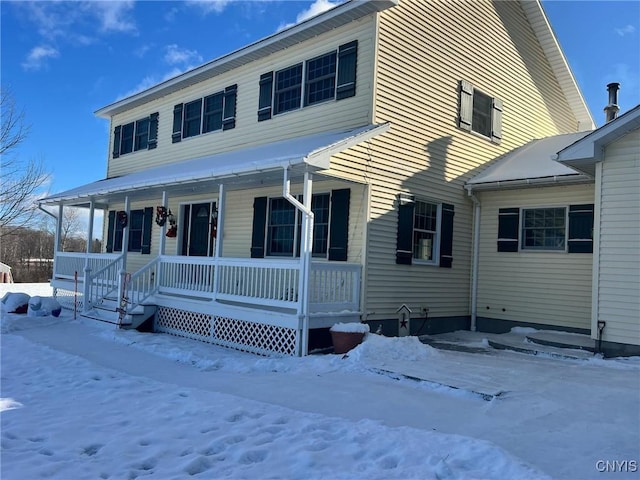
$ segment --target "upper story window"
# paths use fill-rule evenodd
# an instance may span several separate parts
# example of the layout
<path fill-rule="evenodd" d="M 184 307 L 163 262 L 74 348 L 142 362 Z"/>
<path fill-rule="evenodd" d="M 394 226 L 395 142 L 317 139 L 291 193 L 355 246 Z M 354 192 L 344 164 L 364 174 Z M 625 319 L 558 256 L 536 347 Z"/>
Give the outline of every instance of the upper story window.
<path fill-rule="evenodd" d="M 571 205 L 567 207 L 522 208 L 516 207 L 499 209 L 498 216 L 498 229 L 497 252 L 514 252 L 530 250 L 559 251 L 570 253 L 593 253 L 593 204 L 585 205 Z"/>
<path fill-rule="evenodd" d="M 451 268 L 452 264 L 453 226 L 454 206 L 449 204 L 418 200 L 412 195 L 402 193 L 399 197 L 397 242 L 396 253 L 396 264 L 409 264 L 416 263 L 437 265 L 441 267 Z"/>
<path fill-rule="evenodd" d="M 174 105 L 172 143 L 180 142 L 184 138 L 191 137 L 217 130 L 227 130 L 235 127 L 236 115 L 237 85 L 232 85 L 217 93 L 185 103 Z"/>
<path fill-rule="evenodd" d="M 302 63 L 277 72 L 276 73 L 275 102 L 275 114 L 281 113 L 299 108 L 300 106 L 302 87 Z"/>
<path fill-rule="evenodd" d="M 117 158 L 121 155 L 127 154 L 136 151 L 156 148 L 157 144 L 158 120 L 158 113 L 154 113 L 149 116 L 127 124 L 119 125 L 114 128 L 114 137 L 112 154 L 113 158 Z"/>
<path fill-rule="evenodd" d="M 301 63 L 296 64 L 275 72 L 268 72 L 260 76 L 260 88 L 258 112 L 258 121 L 268 120 L 274 115 L 297 109 L 333 99 L 338 100 L 354 96 L 356 91 L 357 41 L 353 41 L 339 47 L 335 50 Z"/>
<path fill-rule="evenodd" d="M 275 198 L 259 197 L 254 199 L 254 211 L 251 254 L 252 258 L 261 258 L 265 256 L 300 256 L 302 215 L 297 210 L 287 199 L 280 197 Z M 348 250 L 348 235 L 350 195 L 350 189 L 338 189 L 329 193 L 313 194 L 312 199 L 312 210 L 314 214 L 313 245 L 312 256 L 346 262 Z"/>
<path fill-rule="evenodd" d="M 468 131 L 472 131 L 489 139 L 495 143 L 500 143 L 502 136 L 502 102 L 499 98 L 492 97 L 484 93 L 473 87 L 471 83 L 465 80 L 460 80 L 459 105 L 459 127 Z"/>

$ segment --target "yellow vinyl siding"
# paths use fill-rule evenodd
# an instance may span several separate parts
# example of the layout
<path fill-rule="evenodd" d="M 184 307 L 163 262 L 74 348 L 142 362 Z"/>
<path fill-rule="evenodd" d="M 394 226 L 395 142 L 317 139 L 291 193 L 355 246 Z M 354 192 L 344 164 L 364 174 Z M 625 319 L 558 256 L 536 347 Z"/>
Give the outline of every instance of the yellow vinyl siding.
<path fill-rule="evenodd" d="M 541 208 L 593 203 L 593 184 L 570 186 L 558 186 L 482 192 L 478 195 L 481 202 L 481 216 L 477 316 L 482 317 L 584 329 L 590 329 L 591 319 L 592 254 L 542 251 L 497 252 L 498 214 L 499 209 L 516 207 Z"/>
<path fill-rule="evenodd" d="M 226 73 L 113 117 L 111 121 L 108 177 L 112 177 L 160 165 L 179 161 L 326 131 L 341 130 L 364 125 L 371 122 L 372 112 L 373 64 L 375 29 L 374 15 L 370 15 L 353 23 Z M 270 120 L 258 122 L 257 117 L 260 75 L 269 71 L 276 71 L 327 53 L 352 40 L 358 40 L 358 52 L 356 96 L 338 101 L 329 101 L 273 116 Z M 223 90 L 233 84 L 238 84 L 236 118 L 236 128 L 224 131 L 220 130 L 188 138 L 173 144 L 171 138 L 173 126 L 173 109 L 176 104 L 189 102 Z M 159 111 L 158 146 L 155 150 L 139 151 L 112 159 L 113 128 L 149 115 Z"/>
<path fill-rule="evenodd" d="M 640 345 L 640 229 L 637 224 L 640 217 L 640 130 L 635 130 L 612 144 L 606 147 L 604 161 L 602 165 L 601 193 L 598 302 L 598 320 L 607 321 L 603 336 L 603 340 L 631 344 Z"/>
<path fill-rule="evenodd" d="M 395 317 L 395 311 L 403 302 L 415 310 L 427 305 L 431 317 L 469 315 L 469 298 L 472 206 L 463 189 L 464 182 L 478 172 L 483 164 L 535 138 L 576 131 L 577 123 L 519 3 L 515 2 L 432 2 L 404 0 L 398 5 L 380 14 L 377 49 L 374 123 L 392 122 L 390 131 L 359 147 L 357 160 L 339 155 L 332 159 L 331 171 L 370 183 L 371 199 L 367 250 L 365 310 L 371 320 Z M 422 265 L 396 265 L 397 195 L 399 191 L 413 193 L 417 198 L 453 204 L 455 208 L 453 244 L 453 269 Z M 496 144 L 481 136 L 457 128 L 459 81 L 463 79 L 469 81 L 480 91 L 503 100 L 502 143 Z"/>

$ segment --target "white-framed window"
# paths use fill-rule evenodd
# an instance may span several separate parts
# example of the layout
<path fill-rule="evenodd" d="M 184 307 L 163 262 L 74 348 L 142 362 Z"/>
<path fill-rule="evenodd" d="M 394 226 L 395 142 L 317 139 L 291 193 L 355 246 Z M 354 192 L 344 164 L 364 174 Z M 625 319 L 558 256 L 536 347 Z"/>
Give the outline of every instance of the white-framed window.
<path fill-rule="evenodd" d="M 122 155 L 142 150 L 146 150 L 156 148 L 157 144 L 158 118 L 158 112 L 148 116 L 126 124 L 119 125 L 114 128 L 114 136 L 112 154 L 113 158 L 117 158 Z"/>
<path fill-rule="evenodd" d="M 259 81 L 258 122 L 270 119 L 275 115 L 299 109 L 308 106 L 332 100 L 340 100 L 354 96 L 356 92 L 357 40 L 341 45 L 337 49 L 276 71 L 272 71 L 262 74 Z"/>
<path fill-rule="evenodd" d="M 554 207 L 550 208 L 528 208 L 522 209 L 521 244 L 521 249 L 526 250 L 546 250 L 565 251 L 566 247 L 566 237 L 567 209 L 564 207 Z"/>
<path fill-rule="evenodd" d="M 269 206 L 267 224 L 266 256 L 300 256 L 301 215 L 289 201 L 283 197 L 269 198 Z M 320 257 L 326 257 L 328 249 L 329 229 L 330 193 L 312 195 L 312 210 L 314 214 L 314 233 L 313 256 Z"/>
<path fill-rule="evenodd" d="M 237 95 L 237 85 L 231 85 L 223 90 L 188 102 L 175 105 L 173 113 L 173 124 L 172 143 L 177 143 L 183 139 L 218 130 L 227 130 L 235 127 Z"/>
<path fill-rule="evenodd" d="M 514 207 L 498 209 L 498 225 L 497 252 L 503 252 L 550 251 L 572 253 L 593 253 L 593 233 L 594 211 L 593 204 L 579 204 L 566 206 Z"/>
<path fill-rule="evenodd" d="M 453 254 L 453 229 L 454 205 L 423 199 L 418 199 L 411 194 L 401 193 L 398 197 L 398 224 L 396 250 L 396 263 L 407 265 L 415 264 L 434 265 L 445 268 L 452 268 Z"/>
<path fill-rule="evenodd" d="M 439 243 L 440 204 L 417 200 L 416 199 L 414 211 L 413 240 L 413 259 L 420 262 L 433 263 L 437 263 Z"/>

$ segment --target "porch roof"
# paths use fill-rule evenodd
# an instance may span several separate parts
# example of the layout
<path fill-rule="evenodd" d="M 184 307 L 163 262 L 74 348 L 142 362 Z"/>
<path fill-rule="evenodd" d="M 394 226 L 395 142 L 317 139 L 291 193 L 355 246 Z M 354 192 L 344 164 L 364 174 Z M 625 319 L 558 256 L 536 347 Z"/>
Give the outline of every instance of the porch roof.
<path fill-rule="evenodd" d="M 315 171 L 329 169 L 331 156 L 369 139 L 390 129 L 389 123 L 369 125 L 349 130 L 328 132 L 275 142 L 259 146 L 236 150 L 155 167 L 118 177 L 104 179 L 52 195 L 41 200 L 40 204 L 44 206 L 64 205 L 87 206 L 90 201 L 106 203 L 120 199 L 127 195 L 133 198 L 158 194 L 169 189 L 175 194 L 194 193 L 210 189 L 221 183 L 230 184 L 249 184 L 253 181 L 257 183 L 282 181 L 284 168 L 290 168 L 290 179 L 306 171 Z"/>

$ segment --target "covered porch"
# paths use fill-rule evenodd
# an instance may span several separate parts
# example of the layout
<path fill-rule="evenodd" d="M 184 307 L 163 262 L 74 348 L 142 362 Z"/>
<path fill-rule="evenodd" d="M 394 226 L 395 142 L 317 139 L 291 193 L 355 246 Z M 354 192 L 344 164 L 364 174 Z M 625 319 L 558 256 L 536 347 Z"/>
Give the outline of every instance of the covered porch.
<path fill-rule="evenodd" d="M 320 134 L 163 166 L 83 186 L 45 199 L 41 205 L 58 207 L 57 218 L 63 218 L 64 207 L 83 207 L 89 210 L 87 253 L 60 252 L 56 247 L 52 283 L 59 301 L 68 308 L 77 308 L 82 315 L 95 317 L 96 310 L 115 312 L 110 321 L 119 326 L 135 327 L 151 316 L 156 330 L 262 354 L 304 355 L 308 353 L 309 330 L 329 327 L 337 322 L 360 321 L 362 262 L 332 261 L 313 258 L 314 216 L 311 203 L 314 181 L 330 168 L 331 156 L 387 130 L 388 125 L 369 126 L 349 131 Z M 295 207 L 299 221 L 298 255 L 277 257 L 249 258 L 223 256 L 228 193 L 253 190 L 281 184 L 281 197 Z M 94 213 L 97 208 L 107 210 L 118 204 L 118 219 L 129 219 L 132 203 L 154 205 L 155 218 L 153 251 L 144 245 L 150 255 L 140 267 L 140 255 L 132 255 L 128 248 L 132 226 L 124 220 L 120 248 L 89 254 Z M 170 204 L 171 198 L 202 194 L 212 195 L 210 232 L 214 239 L 204 253 L 176 255 L 167 251 L 167 235 L 172 227 Z M 291 181 L 302 187 L 302 195 L 291 195 Z"/>

